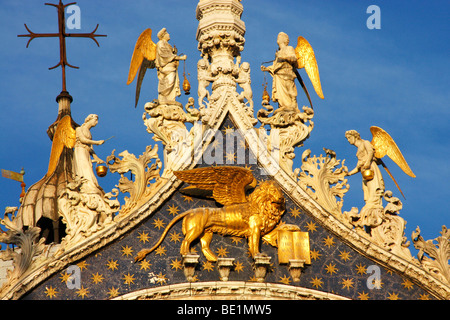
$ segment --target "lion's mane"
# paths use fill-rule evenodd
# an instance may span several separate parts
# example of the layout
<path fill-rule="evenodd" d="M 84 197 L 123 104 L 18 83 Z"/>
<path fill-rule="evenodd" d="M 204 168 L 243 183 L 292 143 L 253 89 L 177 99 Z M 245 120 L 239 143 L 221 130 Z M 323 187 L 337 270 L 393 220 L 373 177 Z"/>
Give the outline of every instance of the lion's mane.
<path fill-rule="evenodd" d="M 258 214 L 264 218 L 264 227 L 262 231 L 262 235 L 269 232 L 277 225 L 281 218 L 284 213 L 285 209 L 285 203 L 284 196 L 282 192 L 275 182 L 271 181 L 264 181 L 259 187 L 254 190 L 248 197 L 249 204 L 253 207 Z"/>

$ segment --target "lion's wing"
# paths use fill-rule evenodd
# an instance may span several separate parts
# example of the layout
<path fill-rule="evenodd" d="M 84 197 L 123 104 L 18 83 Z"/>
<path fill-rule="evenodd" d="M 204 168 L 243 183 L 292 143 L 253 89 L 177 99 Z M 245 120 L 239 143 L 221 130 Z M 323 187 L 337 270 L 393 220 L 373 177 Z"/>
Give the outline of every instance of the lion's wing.
<path fill-rule="evenodd" d="M 216 201 L 224 205 L 228 205 L 246 202 L 245 187 L 248 185 L 256 185 L 256 181 L 251 171 L 245 168 L 230 166 L 222 166 L 218 167 L 206 167 L 174 172 L 175 176 L 181 180 L 192 185 L 197 188 L 205 190 L 209 190 L 213 191 L 213 196 Z"/>

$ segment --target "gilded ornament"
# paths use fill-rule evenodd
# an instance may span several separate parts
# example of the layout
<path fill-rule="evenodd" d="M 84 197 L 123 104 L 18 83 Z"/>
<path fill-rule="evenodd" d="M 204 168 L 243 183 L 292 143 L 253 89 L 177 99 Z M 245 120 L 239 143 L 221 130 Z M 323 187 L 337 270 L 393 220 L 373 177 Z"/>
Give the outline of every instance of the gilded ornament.
<path fill-rule="evenodd" d="M 286 264 L 293 260 L 301 260 L 307 264 L 311 264 L 310 247 L 309 240 L 309 236 L 308 232 L 302 232 L 298 230 L 291 230 L 279 228 L 277 237 L 278 255 L 278 259 L 280 264 Z"/>
<path fill-rule="evenodd" d="M 98 165 L 96 168 L 96 173 L 99 177 L 103 177 L 107 175 L 108 169 L 106 165 Z"/>
<path fill-rule="evenodd" d="M 186 95 L 189 95 L 190 93 L 191 86 L 186 76 L 184 76 L 183 86 L 182 84 L 182 86 L 184 91 Z"/>
<path fill-rule="evenodd" d="M 374 177 L 374 171 L 370 169 L 369 169 L 362 171 L 362 175 L 364 180 L 369 180 L 369 181 L 373 179 Z"/>
<path fill-rule="evenodd" d="M 135 108 L 136 107 L 139 99 L 141 85 L 147 68 L 154 68 L 155 66 L 154 62 L 156 58 L 156 44 L 151 40 L 152 30 L 149 28 L 142 32 L 137 41 L 133 52 L 132 57 L 130 64 L 128 77 L 127 81 L 127 85 L 131 84 L 134 80 L 139 69 L 139 74 L 136 86 Z"/>
<path fill-rule="evenodd" d="M 222 204 L 223 208 L 194 208 L 176 216 L 168 225 L 158 241 L 152 248 L 140 250 L 134 261 L 141 261 L 147 255 L 159 247 L 171 227 L 183 218 L 183 225 L 182 230 L 185 237 L 181 245 L 180 254 L 184 256 L 190 253 L 190 244 L 197 239 L 200 238 L 203 253 L 208 261 L 217 261 L 217 256 L 208 248 L 214 233 L 247 238 L 250 252 L 253 258 L 260 255 L 259 248 L 260 238 L 274 230 L 280 221 L 285 209 L 285 201 L 284 196 L 279 187 L 273 181 L 265 181 L 246 197 L 246 189 L 256 187 L 256 180 L 250 170 L 240 167 L 222 166 L 218 167 L 209 167 L 173 172 L 179 179 L 192 185 L 182 191 L 197 195 L 212 196 L 218 203 Z"/>
<path fill-rule="evenodd" d="M 415 178 L 416 176 L 412 171 L 398 147 L 393 139 L 386 131 L 381 128 L 375 126 L 371 126 L 370 130 L 372 134 L 373 138 L 371 142 L 375 150 L 375 157 L 380 160 L 386 155 L 398 165 L 405 173 L 411 177 Z"/>
<path fill-rule="evenodd" d="M 185 95 L 189 95 L 190 93 L 191 86 L 186 76 L 185 67 L 185 62 L 184 60 L 183 69 L 183 75 L 184 79 L 182 87 L 185 93 Z"/>
<path fill-rule="evenodd" d="M 267 84 L 264 84 L 266 85 L 262 85 L 264 86 L 262 100 L 268 102 L 270 101 L 270 96 L 267 90 Z"/>
<path fill-rule="evenodd" d="M 321 85 L 318 66 L 312 46 L 309 43 L 303 36 L 299 36 L 297 41 L 297 45 L 295 49 L 295 53 L 297 58 L 297 67 L 300 69 L 304 68 L 307 74 L 310 79 L 317 94 L 322 100 L 324 97 Z"/>

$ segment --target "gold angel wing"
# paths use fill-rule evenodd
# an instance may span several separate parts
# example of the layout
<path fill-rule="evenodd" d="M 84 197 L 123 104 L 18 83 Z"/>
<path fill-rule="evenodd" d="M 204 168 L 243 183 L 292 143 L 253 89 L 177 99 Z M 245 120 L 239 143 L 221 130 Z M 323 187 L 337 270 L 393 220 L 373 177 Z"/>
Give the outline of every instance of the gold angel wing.
<path fill-rule="evenodd" d="M 241 167 L 227 166 L 220 166 L 218 167 L 210 167 L 198 168 L 190 170 L 180 171 L 174 171 L 175 176 L 181 180 L 199 189 L 212 191 L 214 200 L 224 205 L 228 205 L 247 202 L 245 191 L 246 186 L 256 187 L 256 180 L 250 170 Z"/>
<path fill-rule="evenodd" d="M 76 133 L 71 124 L 72 120 L 70 116 L 66 114 L 59 122 L 57 126 L 54 134 L 53 139 L 50 157 L 48 169 L 46 176 L 49 177 L 55 171 L 59 161 L 62 152 L 65 147 L 69 148 L 73 148 L 75 144 L 76 138 Z"/>
<path fill-rule="evenodd" d="M 416 177 L 412 171 L 392 137 L 383 129 L 375 126 L 373 126 L 370 128 L 373 138 L 371 142 L 375 150 L 375 157 L 380 159 L 386 155 L 390 158 L 408 175 L 412 177 Z"/>
<path fill-rule="evenodd" d="M 134 49 L 130 64 L 129 72 L 128 76 L 127 85 L 133 82 L 134 79 L 144 60 L 152 61 L 156 59 L 156 44 L 151 40 L 152 30 L 149 28 L 142 32 L 137 41 Z"/>
<path fill-rule="evenodd" d="M 297 67 L 300 69 L 304 68 L 307 74 L 310 79 L 317 94 L 322 100 L 324 97 L 321 85 L 318 66 L 312 46 L 309 43 L 304 37 L 300 36 L 298 38 L 297 46 L 295 49 L 297 60 Z"/>

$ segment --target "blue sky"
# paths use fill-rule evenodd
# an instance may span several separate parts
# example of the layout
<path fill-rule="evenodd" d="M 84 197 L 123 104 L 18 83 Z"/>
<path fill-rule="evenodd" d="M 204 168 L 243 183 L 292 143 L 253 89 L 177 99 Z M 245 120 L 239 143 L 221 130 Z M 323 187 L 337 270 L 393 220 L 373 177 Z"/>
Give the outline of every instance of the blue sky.
<path fill-rule="evenodd" d="M 300 156 L 306 147 L 318 156 L 324 147 L 335 150 L 338 159 L 345 159 L 350 170 L 356 165 L 356 148 L 347 143 L 344 132 L 355 128 L 367 140 L 371 140 L 370 125 L 383 127 L 395 140 L 417 177 L 413 179 L 404 174 L 390 159 L 384 159 L 406 196 L 401 215 L 407 222 L 406 237 L 410 240 L 412 231 L 419 225 L 425 239 L 437 238 L 443 224 L 450 228 L 449 190 L 450 178 L 449 101 L 450 5 L 449 1 L 351 0 L 346 1 L 328 0 L 319 1 L 307 0 L 243 0 L 244 12 L 242 18 L 246 25 L 246 43 L 241 59 L 250 63 L 256 113 L 262 93 L 263 74 L 260 70 L 261 62 L 272 60 L 277 47 L 276 36 L 282 30 L 289 35 L 294 46 L 299 35 L 305 36 L 314 48 L 320 71 L 325 100 L 317 98 L 304 70 L 301 73 L 310 91 L 315 109 L 315 128 L 303 148 L 297 148 L 294 167 L 300 167 Z M 191 93 L 196 93 L 196 63 L 200 57 L 195 36 L 198 23 L 195 17 L 196 1 L 164 0 L 108 1 L 78 0 L 81 11 L 81 29 L 72 32 L 90 32 L 99 23 L 98 34 L 107 34 L 108 38 L 99 38 L 100 49 L 89 39 L 67 39 L 68 62 L 81 68 L 67 70 L 67 88 L 73 97 L 72 116 L 79 125 L 89 113 L 99 114 L 99 124 L 92 131 L 94 139 L 114 138 L 95 149 L 98 156 L 104 160 L 115 148 L 117 154 L 125 150 L 140 156 L 147 145 L 154 144 L 141 119 L 144 103 L 157 97 L 156 75 L 153 69 L 148 71 L 142 87 L 140 104 L 134 109 L 134 83 L 127 87 L 126 82 L 131 55 L 138 36 L 146 28 L 154 29 L 154 42 L 158 31 L 165 26 L 171 34 L 171 43 L 188 56 L 186 67 L 192 87 Z M 24 167 L 27 187 L 39 180 L 46 173 L 51 144 L 46 132 L 48 126 L 56 119 L 58 107 L 55 98 L 61 90 L 61 69 L 47 70 L 59 61 L 58 39 L 35 39 L 26 50 L 27 39 L 16 36 L 25 33 L 24 22 L 35 32 L 57 32 L 57 17 L 55 8 L 43 5 L 45 1 L 7 1 L 0 3 L 0 38 L 2 45 L 0 52 L 0 75 L 1 145 L 0 168 L 19 172 Z M 7 206 L 17 206 L 20 192 L 20 183 L 0 177 L 0 213 Z M 350 189 L 344 198 L 344 210 L 364 206 L 360 175 L 349 177 Z M 368 5 L 377 4 L 381 10 L 381 29 L 369 30 L 366 25 Z M 109 192 L 119 180 L 119 175 L 110 173 L 98 182 Z M 394 183 L 385 175 L 386 187 L 400 197 Z M 299 104 L 306 103 L 305 95 L 299 90 Z M 186 103 L 188 96 L 183 95 L 178 101 Z"/>

